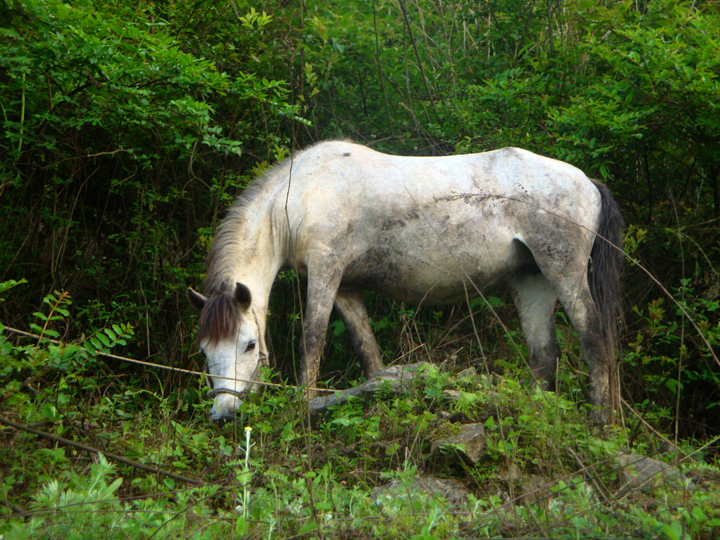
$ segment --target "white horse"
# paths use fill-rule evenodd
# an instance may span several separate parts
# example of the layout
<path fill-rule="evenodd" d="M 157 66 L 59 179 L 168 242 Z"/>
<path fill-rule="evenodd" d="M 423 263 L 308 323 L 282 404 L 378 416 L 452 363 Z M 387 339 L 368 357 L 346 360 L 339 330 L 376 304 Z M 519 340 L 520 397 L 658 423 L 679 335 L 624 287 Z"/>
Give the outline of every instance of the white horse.
<path fill-rule="evenodd" d="M 267 359 L 265 336 L 269 294 L 278 271 L 286 265 L 307 278 L 307 302 L 301 346 L 302 361 L 300 384 L 315 386 L 331 310 L 334 305 L 346 326 L 362 366 L 369 377 L 382 367 L 381 351 L 373 337 L 361 290 L 368 289 L 396 301 L 431 305 L 455 303 L 477 296 L 482 288 L 503 282 L 511 287 L 528 347 L 532 374 L 539 383 L 551 387 L 560 353 L 555 331 L 554 311 L 558 297 L 578 334 L 590 374 L 590 402 L 603 412 L 614 371 L 620 286 L 622 217 L 608 190 L 571 165 L 512 147 L 478 154 L 443 157 L 402 157 L 386 155 L 350 142 L 323 142 L 292 156 L 252 183 L 228 212 L 208 255 L 208 270 L 202 294 L 188 288 L 187 297 L 200 314 L 198 340 L 205 355 L 215 401 L 209 415 L 214 422 L 232 419 L 246 392 L 255 390 L 257 370 Z"/>

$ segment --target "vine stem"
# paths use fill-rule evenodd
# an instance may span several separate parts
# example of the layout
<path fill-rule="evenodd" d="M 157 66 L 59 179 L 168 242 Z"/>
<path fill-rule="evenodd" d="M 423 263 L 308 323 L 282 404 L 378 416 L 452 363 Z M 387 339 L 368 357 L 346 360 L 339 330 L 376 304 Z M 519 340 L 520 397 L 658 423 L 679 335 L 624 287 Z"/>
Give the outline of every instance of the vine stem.
<path fill-rule="evenodd" d="M 20 138 L 18 148 L 18 154 L 20 154 L 22 148 L 24 128 L 25 113 L 26 105 L 26 87 L 25 83 L 27 74 L 23 73 L 22 78 L 22 98 L 21 113 L 20 134 Z"/>
<path fill-rule="evenodd" d="M 373 20 L 375 39 L 375 52 L 378 69 L 379 78 L 382 90 L 386 113 L 390 130 L 391 136 L 394 137 L 393 127 L 388 104 L 380 58 L 379 51 L 379 43 L 377 25 L 377 12 L 375 4 L 375 0 L 373 0 Z"/>
<path fill-rule="evenodd" d="M 429 99 L 436 121 L 439 125 L 439 120 L 436 107 L 435 102 L 429 87 L 422 63 L 415 40 L 406 10 L 405 4 L 403 0 L 399 0 L 399 2 L 409 35 L 412 46 L 418 63 L 418 67 L 421 75 L 428 99 Z"/>
<path fill-rule="evenodd" d="M 180 368 L 144 361 L 100 351 L 96 351 L 97 355 L 139 365 L 167 370 L 192 375 L 203 376 L 206 375 L 202 372 Z M 60 341 L 41 336 L 28 332 L 0 324 L 0 331 L 5 330 L 27 337 L 35 339 L 48 341 L 56 345 L 61 345 Z M 247 382 L 251 382 L 258 385 L 282 388 L 291 388 L 296 389 L 300 387 L 294 385 L 274 383 L 259 381 L 251 381 L 229 377 L 225 377 L 213 374 L 213 378 L 234 381 Z M 325 388 L 308 388 L 311 390 L 329 393 L 335 392 L 337 390 Z M 88 349 L 81 348 L 89 353 Z"/>

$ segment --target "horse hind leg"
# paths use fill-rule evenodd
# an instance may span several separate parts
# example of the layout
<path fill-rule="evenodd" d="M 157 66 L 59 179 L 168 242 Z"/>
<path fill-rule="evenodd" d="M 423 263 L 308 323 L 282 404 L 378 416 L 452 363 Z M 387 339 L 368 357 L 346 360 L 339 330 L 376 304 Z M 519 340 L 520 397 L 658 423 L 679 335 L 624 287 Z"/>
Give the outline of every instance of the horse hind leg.
<path fill-rule="evenodd" d="M 612 386 L 615 362 L 610 345 L 603 334 L 600 313 L 592 297 L 585 268 L 576 280 L 577 285 L 572 287 L 570 281 L 565 281 L 559 288 L 558 295 L 572 323 L 578 334 L 584 357 L 589 370 L 590 388 L 590 403 L 599 408 L 594 416 L 597 421 L 603 423 L 607 421 L 608 409 L 612 410 L 616 406 L 617 392 Z"/>
<path fill-rule="evenodd" d="M 615 361 L 609 341 L 604 335 L 601 314 L 592 296 L 588 279 L 588 263 L 594 239 L 592 234 L 584 229 L 573 229 L 555 219 L 552 228 L 544 228 L 530 238 L 524 241 L 537 265 L 557 295 L 578 335 L 585 360 L 589 370 L 590 388 L 590 403 L 599 408 L 594 415 L 596 421 L 603 423 L 607 420 L 607 411 L 616 408 L 619 394 L 615 387 L 614 376 Z"/>
<path fill-rule="evenodd" d="M 555 390 L 555 372 L 561 353 L 556 334 L 554 317 L 557 295 L 544 275 L 535 266 L 534 271 L 525 271 L 517 274 L 511 278 L 509 282 L 529 351 L 529 363 L 533 379 L 543 390 Z"/>
<path fill-rule="evenodd" d="M 346 326 L 356 353 L 367 377 L 371 376 L 383 367 L 382 352 L 375 339 L 370 324 L 362 293 L 361 291 L 340 289 L 336 296 L 334 306 Z"/>

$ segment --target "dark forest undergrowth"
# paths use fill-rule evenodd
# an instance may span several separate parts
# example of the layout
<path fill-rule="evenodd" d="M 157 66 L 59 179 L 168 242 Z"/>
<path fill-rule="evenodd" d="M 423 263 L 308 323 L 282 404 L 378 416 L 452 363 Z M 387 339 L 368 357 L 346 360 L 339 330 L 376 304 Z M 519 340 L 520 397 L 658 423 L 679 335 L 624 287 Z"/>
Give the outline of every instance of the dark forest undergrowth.
<path fill-rule="evenodd" d="M 48 296 L 31 329 L 43 339 L 4 332 L 0 340 L 4 377 L 2 392 L 2 516 L 0 531 L 7 539 L 26 538 L 322 538 L 713 538 L 720 532 L 720 468 L 716 467 L 715 442 L 673 438 L 656 430 L 662 420 L 625 402 L 613 425 L 595 426 L 589 421 L 579 349 L 566 325 L 559 330 L 564 352 L 556 395 L 523 385 L 528 376 L 518 336 L 491 322 L 489 305 L 501 316 L 506 308 L 501 298 L 493 297 L 473 315 L 484 338 L 500 337 L 498 346 L 479 348 L 469 334 L 470 315 L 407 312 L 394 323 L 401 338 L 400 362 L 433 361 L 404 394 L 381 390 L 372 400 L 357 399 L 336 407 L 321 419 L 310 422 L 304 396 L 278 372 L 266 371 L 262 377 L 274 385 L 248 399 L 240 408 L 238 422 L 219 427 L 209 422 L 203 377 L 133 364 L 121 354 L 135 336 L 131 325 L 117 324 L 75 340 L 56 342 L 57 329 L 66 326 L 70 299 L 65 293 Z M 326 386 L 336 388 L 360 383 L 341 324 L 334 323 L 335 335 L 327 350 Z M 480 426 L 482 450 L 469 461 L 463 445 L 451 441 L 465 426 Z M 452 482 L 452 492 L 417 487 L 429 477 Z M 456 321 L 448 326 L 443 314 Z"/>
<path fill-rule="evenodd" d="M 8 421 L 0 426 L 0 534 L 5 538 L 374 538 L 715 538 L 718 534 L 718 438 L 720 434 L 720 233 L 720 19 L 716 2 L 549 0 L 433 1 L 429 0 L 114 2 L 99 0 L 0 0 L 0 325 L 0 417 Z M 273 370 L 263 375 L 270 386 L 244 403 L 239 424 L 210 425 L 202 359 L 194 342 L 196 319 L 183 295 L 187 286 L 200 286 L 208 247 L 229 203 L 271 164 L 317 141 L 348 138 L 395 155 L 449 155 L 517 146 L 574 164 L 611 188 L 629 226 L 624 235 L 623 303 L 626 311 L 619 358 L 622 405 L 613 424 L 600 428 L 589 423 L 583 358 L 562 311 L 555 316 L 563 352 L 555 395 L 528 387 L 524 343 L 513 308 L 502 291 L 463 306 L 421 310 L 367 295 L 371 324 L 389 364 L 428 361 L 436 366 L 408 392 L 340 406 L 318 424 L 308 424 L 296 384 L 303 286 L 288 269 L 280 274 L 271 299 L 270 336 Z M 326 388 L 343 389 L 362 381 L 341 320 L 332 319 L 321 378 Z M 483 426 L 482 456 L 475 463 L 460 459 L 450 439 L 470 424 Z M 461 498 L 418 490 L 416 476 L 462 481 Z M 645 479 L 636 464 L 650 464 L 658 474 Z M 395 481 L 396 494 L 372 492 Z"/>

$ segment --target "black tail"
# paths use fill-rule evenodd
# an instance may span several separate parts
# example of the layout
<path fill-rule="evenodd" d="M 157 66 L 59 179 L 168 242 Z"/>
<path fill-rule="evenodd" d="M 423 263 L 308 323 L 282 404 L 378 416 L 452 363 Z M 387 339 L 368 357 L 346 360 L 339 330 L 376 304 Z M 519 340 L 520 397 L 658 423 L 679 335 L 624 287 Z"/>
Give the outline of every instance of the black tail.
<path fill-rule="evenodd" d="M 592 180 L 599 191 L 601 196 L 601 211 L 597 234 L 591 252 L 591 259 L 588 269 L 588 277 L 591 293 L 600 313 L 603 336 L 614 353 L 619 347 L 619 334 L 618 327 L 623 315 L 622 309 L 620 276 L 624 259 L 622 240 L 622 235 L 625 225 L 618 206 L 608 188 L 598 181 Z"/>

